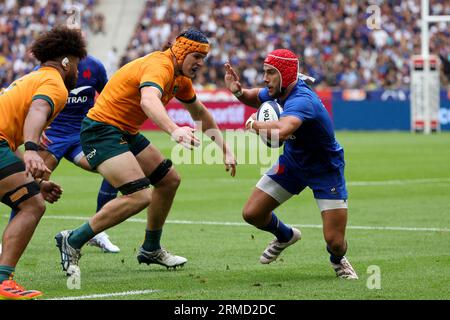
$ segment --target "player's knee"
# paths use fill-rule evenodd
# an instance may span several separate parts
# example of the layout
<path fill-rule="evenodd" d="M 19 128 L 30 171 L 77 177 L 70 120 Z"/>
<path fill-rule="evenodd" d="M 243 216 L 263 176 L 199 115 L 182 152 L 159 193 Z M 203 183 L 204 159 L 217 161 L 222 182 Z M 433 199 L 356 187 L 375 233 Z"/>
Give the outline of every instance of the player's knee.
<path fill-rule="evenodd" d="M 152 185 L 158 188 L 161 187 L 169 187 L 177 189 L 180 183 L 180 178 L 174 169 L 172 169 L 172 161 L 169 159 L 164 159 L 148 177 Z"/>
<path fill-rule="evenodd" d="M 258 216 L 257 212 L 254 207 L 250 204 L 247 203 L 242 212 L 242 216 L 245 221 L 250 224 L 255 224 L 258 220 Z"/>
<path fill-rule="evenodd" d="M 164 187 L 169 189 L 172 191 L 176 191 L 178 188 L 181 182 L 181 178 L 174 168 L 173 170 L 170 170 L 166 176 L 161 182 Z"/>
<path fill-rule="evenodd" d="M 34 196 L 21 204 L 18 209 L 21 211 L 27 212 L 27 213 L 32 215 L 33 216 L 38 220 L 44 215 L 46 208 L 45 202 L 41 196 Z"/>
<path fill-rule="evenodd" d="M 3 195 L 1 202 L 7 205 L 14 210 L 18 211 L 21 210 L 25 210 L 34 214 L 38 215 L 42 215 L 45 210 L 45 204 L 43 199 L 40 193 L 40 188 L 38 184 L 34 181 L 32 181 L 19 186 Z"/>
<path fill-rule="evenodd" d="M 143 189 L 141 190 L 127 196 L 130 202 L 133 202 L 133 205 L 137 207 L 141 210 L 147 207 L 151 204 L 152 198 L 150 189 Z"/>
<path fill-rule="evenodd" d="M 126 196 L 125 201 L 128 201 L 133 207 L 137 207 L 142 209 L 150 204 L 151 200 L 151 193 L 149 189 L 150 182 L 148 178 L 143 178 L 132 181 L 121 186 L 117 189 L 125 196 Z"/>

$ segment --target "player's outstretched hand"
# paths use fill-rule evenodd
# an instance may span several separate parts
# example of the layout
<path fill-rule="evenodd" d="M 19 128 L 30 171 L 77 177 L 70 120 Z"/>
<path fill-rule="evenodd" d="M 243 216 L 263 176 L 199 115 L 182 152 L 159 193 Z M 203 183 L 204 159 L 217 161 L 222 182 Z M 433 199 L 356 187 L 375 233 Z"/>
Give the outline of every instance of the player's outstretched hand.
<path fill-rule="evenodd" d="M 242 88 L 239 77 L 234 70 L 229 62 L 228 62 L 224 64 L 226 73 L 224 78 L 226 87 L 234 94 L 241 91 L 243 89 Z"/>
<path fill-rule="evenodd" d="M 41 189 L 41 193 L 46 201 L 50 203 L 53 203 L 59 200 L 63 192 L 63 189 L 57 184 L 51 181 L 42 181 L 41 185 L 40 183 Z"/>
<path fill-rule="evenodd" d="M 231 176 L 234 177 L 235 177 L 236 173 L 236 170 L 237 162 L 233 153 L 231 152 L 226 152 L 224 155 L 224 160 L 225 168 L 227 172 L 230 171 Z"/>
<path fill-rule="evenodd" d="M 195 147 L 199 147 L 200 143 L 199 139 L 194 135 L 195 129 L 188 126 L 183 126 L 185 127 L 180 127 L 172 132 L 171 135 L 172 139 L 176 142 L 180 144 L 184 147 L 190 150 L 191 150 Z"/>
<path fill-rule="evenodd" d="M 40 178 L 46 173 L 51 173 L 51 170 L 47 168 L 43 160 L 36 151 L 28 150 L 26 150 L 23 155 L 23 160 L 25 164 L 26 170 L 26 174 L 30 174 L 34 178 Z"/>

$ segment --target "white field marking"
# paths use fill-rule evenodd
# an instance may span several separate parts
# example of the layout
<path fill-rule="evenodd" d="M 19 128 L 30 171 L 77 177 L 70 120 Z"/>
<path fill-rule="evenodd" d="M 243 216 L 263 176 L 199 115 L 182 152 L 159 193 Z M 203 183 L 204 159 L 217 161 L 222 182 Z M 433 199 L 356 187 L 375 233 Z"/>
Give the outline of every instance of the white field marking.
<path fill-rule="evenodd" d="M 446 183 L 446 182 L 450 183 L 450 178 L 431 178 L 427 179 L 413 179 L 395 180 L 373 181 L 351 181 L 347 183 L 347 185 L 352 186 L 374 186 L 395 185 L 399 185 L 422 184 Z"/>
<path fill-rule="evenodd" d="M 410 179 L 392 180 L 370 181 L 347 181 L 346 184 L 348 186 L 385 186 L 400 185 L 400 186 L 404 185 L 425 184 L 429 184 L 450 183 L 450 178 L 424 178 L 422 179 Z M 224 183 L 230 183 L 248 182 L 252 182 L 256 183 L 258 179 L 244 178 L 239 180 L 223 178 L 215 179 L 213 181 Z M 195 179 L 197 180 L 212 181 L 211 179 Z"/>
<path fill-rule="evenodd" d="M 444 177 L 442 178 L 430 178 L 408 179 L 389 180 L 371 181 L 346 181 L 347 186 L 377 186 L 400 185 L 429 184 L 450 183 L 450 177 Z M 256 184 L 259 178 L 241 178 L 237 179 L 225 178 L 219 178 L 212 180 L 215 182 L 234 184 L 242 182 L 251 182 Z M 88 179 L 93 180 L 97 180 L 97 177 L 93 176 L 72 176 L 62 175 L 57 178 L 74 179 L 86 181 Z M 196 181 L 202 181 L 211 182 L 211 179 L 201 178 L 197 178 Z"/>
<path fill-rule="evenodd" d="M 48 299 L 44 299 L 47 300 L 79 300 L 92 299 L 105 298 L 122 296 L 141 295 L 145 294 L 158 292 L 160 290 L 141 290 L 139 291 L 134 291 L 118 292 L 114 293 L 96 294 L 80 296 L 74 296 L 60 297 Z"/>
<path fill-rule="evenodd" d="M 406 227 L 373 226 L 354 226 L 350 225 L 346 227 L 346 229 L 363 230 L 375 230 L 398 231 L 409 231 L 426 232 L 430 231 L 435 232 L 449 232 L 450 228 L 446 227 L 442 228 Z M 231 226 L 250 226 L 249 224 L 242 222 L 233 222 L 211 221 L 200 221 L 178 220 L 167 220 L 166 223 L 171 224 L 199 225 L 208 225 Z M 60 220 L 76 220 L 87 221 L 90 217 L 72 216 L 62 216 L 44 215 L 43 219 Z M 323 225 L 303 224 L 290 224 L 295 227 L 322 229 Z M 147 223 L 146 219 L 135 218 L 131 218 L 126 220 L 127 222 Z M 9 215 L 2 215 L 5 217 L 9 217 Z"/>

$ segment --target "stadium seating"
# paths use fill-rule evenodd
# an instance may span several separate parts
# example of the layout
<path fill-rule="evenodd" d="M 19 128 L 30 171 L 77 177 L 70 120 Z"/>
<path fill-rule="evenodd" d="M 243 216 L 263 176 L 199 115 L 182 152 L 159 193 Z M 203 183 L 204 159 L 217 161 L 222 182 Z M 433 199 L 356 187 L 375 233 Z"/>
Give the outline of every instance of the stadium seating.
<path fill-rule="evenodd" d="M 372 30 L 367 27 L 368 7 L 377 1 L 361 1 L 317 0 L 313 1 L 255 0 L 200 1 L 186 0 L 147 0 L 135 31 L 119 63 L 121 65 L 155 50 L 159 50 L 185 28 L 195 26 L 206 32 L 212 44 L 212 50 L 201 73 L 195 81 L 196 86 L 203 88 L 223 88 L 223 64 L 229 59 L 241 75 L 245 87 L 261 84 L 262 61 L 267 52 L 276 47 L 289 48 L 301 56 L 301 71 L 317 78 L 317 88 L 367 89 L 365 90 L 408 88 L 410 84 L 409 65 L 411 55 L 420 53 L 420 0 L 398 1 L 379 1 L 381 12 L 381 29 Z M 53 0 L 7 0 L 0 3 L 0 86 L 5 87 L 14 79 L 34 68 L 34 61 L 26 53 L 26 49 L 35 34 L 49 28 L 61 21 L 68 2 Z M 431 37 L 430 44 L 431 52 L 440 56 L 442 64 L 441 84 L 444 88 L 450 86 L 450 29 L 446 23 L 432 25 L 430 31 Z M 90 28 L 91 33 L 109 33 L 103 27 L 105 17 L 92 10 L 98 0 L 78 0 L 73 2 L 82 8 L 82 24 Z M 430 0 L 431 14 L 450 15 L 450 2 L 443 0 Z"/>
<path fill-rule="evenodd" d="M 94 13 L 93 10 L 96 4 L 97 0 L 84 0 L 70 1 L 48 0 L 7 0 L 0 2 L 0 87 L 4 87 L 8 85 L 15 79 L 31 71 L 36 65 L 36 61 L 28 54 L 27 49 L 36 35 L 49 29 L 58 24 L 66 23 L 67 16 L 63 14 L 73 6 L 77 7 L 81 13 L 81 25 L 89 29 L 93 33 L 105 32 L 103 25 L 104 18 L 101 13 Z"/>
<path fill-rule="evenodd" d="M 283 47 L 291 49 L 302 57 L 301 70 L 317 78 L 319 87 L 331 87 L 369 89 L 380 89 L 409 88 L 409 61 L 412 54 L 420 53 L 420 0 L 400 1 L 353 1 L 326 0 L 304 1 L 267 0 L 250 1 L 246 0 L 212 1 L 188 1 L 175 0 L 170 1 L 148 0 L 139 24 L 121 61 L 121 65 L 153 50 L 160 50 L 165 43 L 185 28 L 194 25 L 207 33 L 212 43 L 212 51 L 203 71 L 197 80 L 197 84 L 204 87 L 223 87 L 223 63 L 229 60 L 236 66 L 242 76 L 246 86 L 261 83 L 262 60 L 266 53 L 276 47 Z M 441 82 L 444 86 L 448 86 L 450 77 L 450 29 L 445 23 L 431 26 L 431 52 L 441 56 L 444 71 Z M 381 6 L 381 30 L 370 30 L 367 26 L 367 9 L 371 4 L 385 2 Z M 431 14 L 450 15 L 450 2 L 443 0 L 430 0 Z"/>

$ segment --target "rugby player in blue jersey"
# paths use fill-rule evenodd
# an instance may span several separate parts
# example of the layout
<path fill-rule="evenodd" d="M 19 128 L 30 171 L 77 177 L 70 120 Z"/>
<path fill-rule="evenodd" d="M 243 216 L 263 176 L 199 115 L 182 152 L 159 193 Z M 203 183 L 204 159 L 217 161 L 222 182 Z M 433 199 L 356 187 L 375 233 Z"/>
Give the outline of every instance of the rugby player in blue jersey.
<path fill-rule="evenodd" d="M 85 59 L 81 60 L 78 65 L 78 78 L 76 88 L 70 91 L 66 106 L 54 120 L 46 131 L 42 142 L 45 146 L 44 150 L 39 151 L 40 156 L 44 159 L 45 164 L 52 172 L 58 165 L 60 160 L 64 158 L 86 170 L 91 170 L 82 150 L 80 140 L 80 131 L 81 123 L 89 110 L 94 104 L 96 92 L 100 93 L 108 81 L 105 68 L 99 60 L 89 55 Z M 108 236 L 105 232 L 101 232 L 89 241 L 88 244 L 101 248 L 104 252 L 116 253 L 121 250 L 110 241 Z M 105 180 L 103 180 L 98 196 L 97 203 L 97 212 L 105 204 L 117 196 L 117 190 L 113 187 Z M 10 220 L 14 218 L 16 212 L 12 211 Z M 43 178 L 48 180 L 49 176 Z"/>
<path fill-rule="evenodd" d="M 345 256 L 347 249 L 345 234 L 347 219 L 347 192 L 344 174 L 344 150 L 336 140 L 330 116 L 317 95 L 298 77 L 299 63 L 297 56 L 289 50 L 279 49 L 269 53 L 264 62 L 264 76 L 265 88 L 243 89 L 238 76 L 229 64 L 224 65 L 226 69 L 225 80 L 227 88 L 242 102 L 257 109 L 265 101 L 276 100 L 283 108 L 279 121 L 265 122 L 256 121 L 255 114 L 247 120 L 246 128 L 257 133 L 266 132 L 268 137 L 277 138 L 284 143 L 284 151 L 276 163 L 259 181 L 243 209 L 244 220 L 260 229 L 274 234 L 275 238 L 267 247 L 260 257 L 261 264 L 267 264 L 276 260 L 282 251 L 299 240 L 301 236 L 300 230 L 285 225 L 273 212 L 277 207 L 307 187 L 311 188 L 322 216 L 324 237 L 326 242 L 331 264 L 338 277 L 346 279 L 358 279 L 357 274 Z"/>

